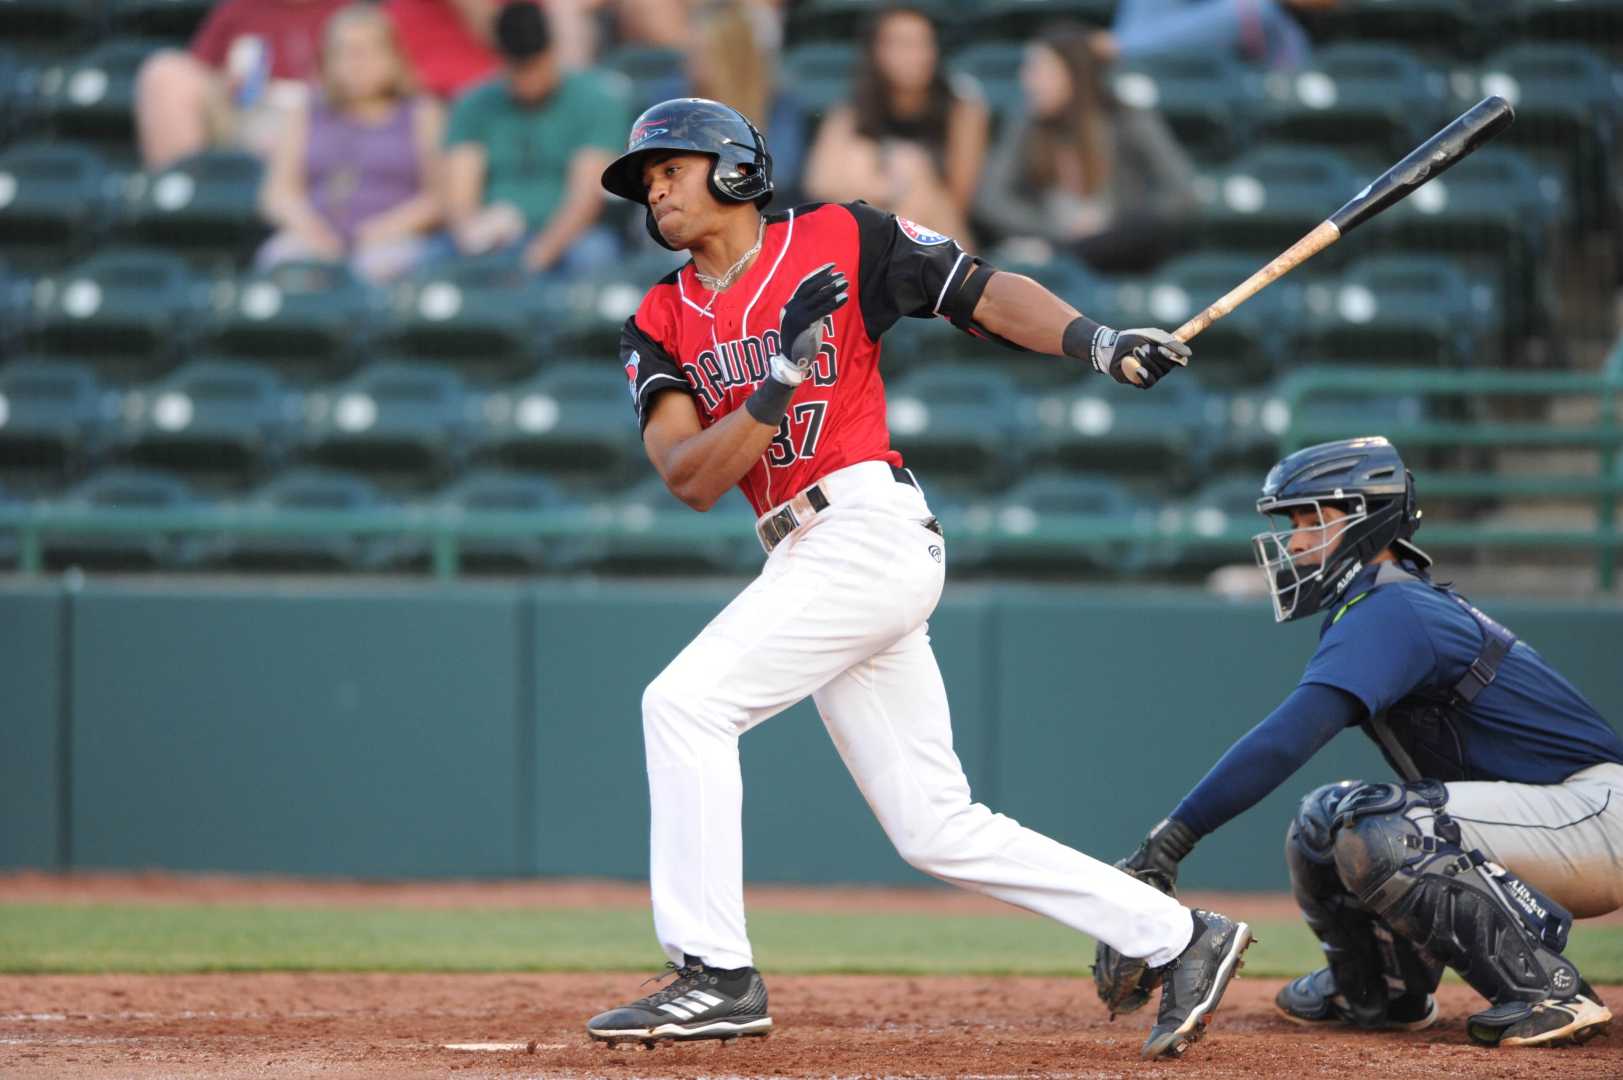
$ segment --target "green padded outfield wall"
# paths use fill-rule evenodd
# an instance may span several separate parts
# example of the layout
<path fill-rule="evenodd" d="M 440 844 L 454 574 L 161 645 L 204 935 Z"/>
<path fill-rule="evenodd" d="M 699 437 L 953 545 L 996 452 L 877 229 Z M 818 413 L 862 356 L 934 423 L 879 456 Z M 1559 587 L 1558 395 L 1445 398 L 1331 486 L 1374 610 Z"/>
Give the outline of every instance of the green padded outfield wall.
<path fill-rule="evenodd" d="M 0 865 L 204 869 L 360 876 L 645 875 L 648 809 L 638 709 L 642 688 L 735 592 L 737 584 L 549 582 L 537 585 L 92 583 L 72 594 L 47 587 L 0 587 L 7 695 L 0 763 Z M 1108 860 L 1124 854 L 1238 736 L 1292 687 L 1317 635 L 1314 622 L 1276 627 L 1263 604 L 1236 605 L 1177 590 L 951 586 L 931 625 L 952 702 L 956 743 L 977 796 L 993 807 Z M 808 703 L 761 725 L 744 739 L 747 872 L 752 880 L 918 882 L 875 825 Z M 1282 888 L 1281 839 L 1298 797 L 1319 782 L 1386 772 L 1361 735 L 1346 733 L 1268 800 L 1201 845 L 1187 865 L 1190 885 L 1220 888 Z M 1623 687 L 1612 656 L 1623 635 L 1623 608 L 1490 603 L 1486 606 L 1559 664 L 1611 717 L 1623 717 Z"/>

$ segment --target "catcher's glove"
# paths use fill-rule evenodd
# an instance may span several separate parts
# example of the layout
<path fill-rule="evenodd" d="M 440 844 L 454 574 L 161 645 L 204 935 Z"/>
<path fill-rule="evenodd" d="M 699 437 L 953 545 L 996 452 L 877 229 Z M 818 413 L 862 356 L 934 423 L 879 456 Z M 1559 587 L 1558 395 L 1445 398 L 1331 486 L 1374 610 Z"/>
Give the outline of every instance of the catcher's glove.
<path fill-rule="evenodd" d="M 1096 991 L 1114 1019 L 1118 1013 L 1130 1013 L 1142 1007 L 1160 984 L 1165 969 L 1152 969 L 1143 959 L 1126 957 L 1101 940 L 1097 944 L 1093 969 Z M 1169 895 L 1174 897 L 1178 863 L 1192 850 L 1197 838 L 1187 825 L 1167 818 L 1154 828 L 1131 856 L 1114 864 L 1117 868 Z"/>

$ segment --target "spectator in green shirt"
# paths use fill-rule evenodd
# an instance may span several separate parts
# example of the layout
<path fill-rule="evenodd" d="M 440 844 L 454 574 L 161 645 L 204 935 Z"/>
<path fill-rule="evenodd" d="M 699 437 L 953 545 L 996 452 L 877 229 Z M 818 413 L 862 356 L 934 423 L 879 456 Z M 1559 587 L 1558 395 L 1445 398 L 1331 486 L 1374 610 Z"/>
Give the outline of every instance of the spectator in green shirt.
<path fill-rule="evenodd" d="M 603 205 L 600 175 L 618 152 L 629 120 L 622 102 L 590 72 L 564 72 L 559 64 L 546 15 L 532 0 L 505 3 L 497 17 L 494 37 L 504 60 L 504 73 L 467 91 L 452 110 L 446 138 L 445 209 L 455 250 L 464 255 L 513 252 L 530 271 L 585 272 L 612 261 L 619 254 L 613 232 L 597 222 Z"/>

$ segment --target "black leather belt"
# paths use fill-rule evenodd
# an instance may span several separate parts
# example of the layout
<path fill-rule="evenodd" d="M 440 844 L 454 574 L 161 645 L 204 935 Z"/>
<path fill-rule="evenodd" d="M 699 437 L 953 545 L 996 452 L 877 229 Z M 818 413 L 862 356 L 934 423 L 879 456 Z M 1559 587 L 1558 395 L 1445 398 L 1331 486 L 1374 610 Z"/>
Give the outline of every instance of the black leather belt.
<path fill-rule="evenodd" d="M 830 501 L 820 484 L 813 484 L 757 523 L 756 531 L 763 547 L 768 554 L 786 537 L 817 514 L 828 508 Z M 892 465 L 891 470 L 896 481 L 916 488 L 920 487 L 908 469 Z M 936 519 L 931 517 L 924 526 L 940 535 L 941 529 Z"/>

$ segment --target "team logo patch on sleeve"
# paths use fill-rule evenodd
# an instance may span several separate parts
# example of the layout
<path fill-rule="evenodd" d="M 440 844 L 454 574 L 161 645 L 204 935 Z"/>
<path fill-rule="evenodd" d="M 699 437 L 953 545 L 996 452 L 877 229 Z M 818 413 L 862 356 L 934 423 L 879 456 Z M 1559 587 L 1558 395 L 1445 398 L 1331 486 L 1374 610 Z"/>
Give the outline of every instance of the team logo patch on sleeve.
<path fill-rule="evenodd" d="M 899 228 L 904 234 L 915 243 L 925 246 L 932 246 L 949 242 L 951 238 L 898 215 L 896 221 Z"/>
<path fill-rule="evenodd" d="M 623 367 L 628 379 L 630 393 L 633 399 L 636 400 L 637 390 L 638 373 L 640 362 L 640 353 L 633 351 Z"/>

